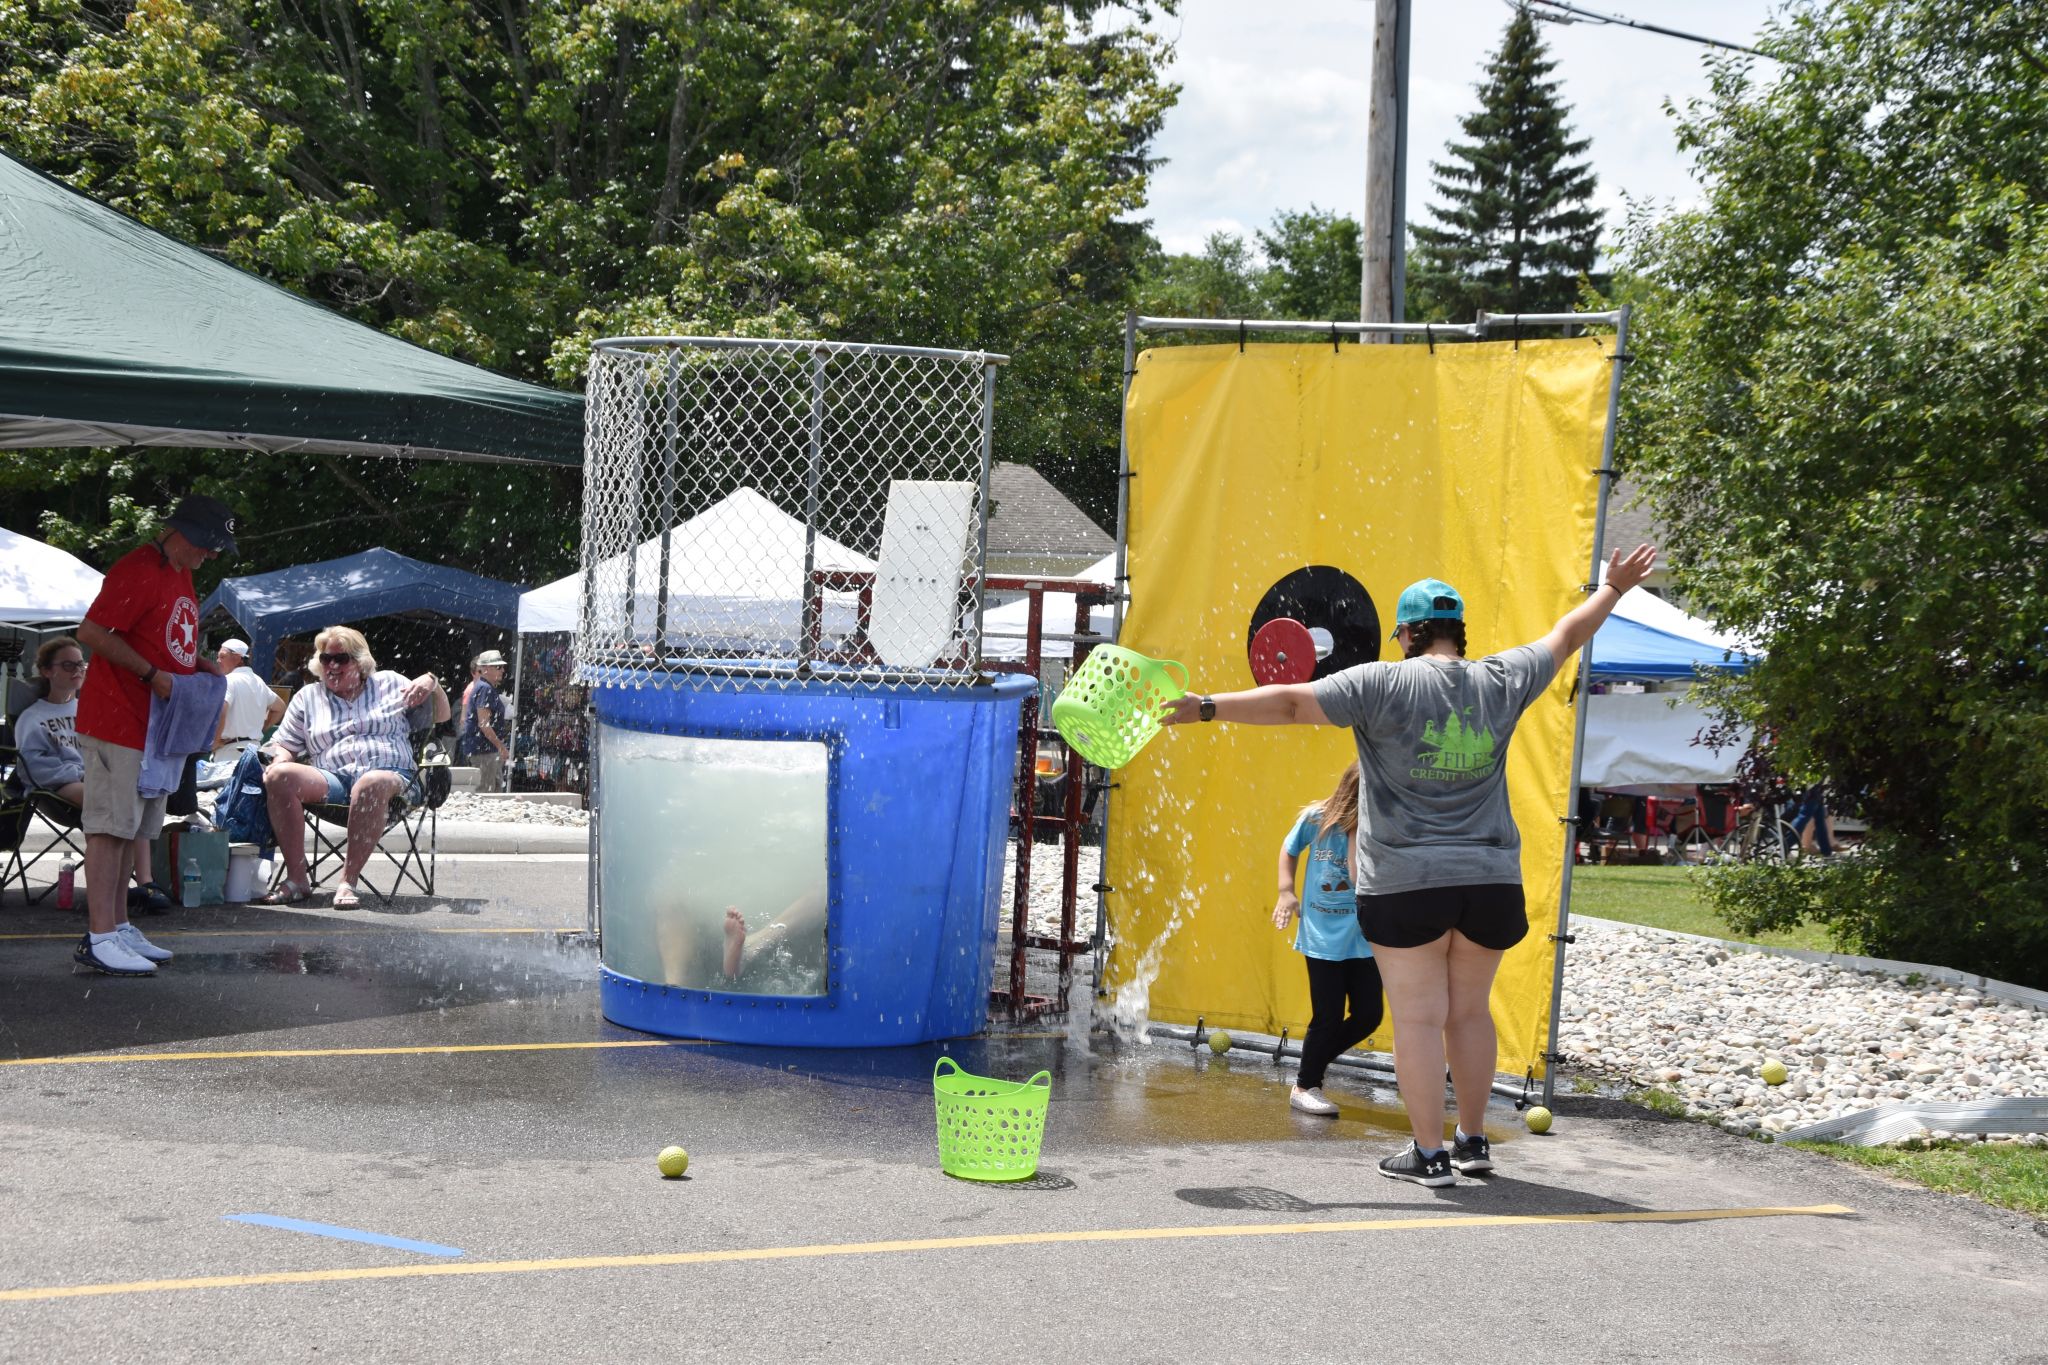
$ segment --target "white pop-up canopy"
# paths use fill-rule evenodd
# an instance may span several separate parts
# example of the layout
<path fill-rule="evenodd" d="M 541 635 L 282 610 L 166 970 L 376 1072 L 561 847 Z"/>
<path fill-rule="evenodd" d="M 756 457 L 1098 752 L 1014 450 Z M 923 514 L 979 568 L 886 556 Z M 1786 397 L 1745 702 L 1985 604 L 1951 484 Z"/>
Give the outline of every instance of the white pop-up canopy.
<path fill-rule="evenodd" d="M 671 634 L 750 636 L 793 639 L 800 632 L 806 536 L 803 523 L 751 488 L 742 488 L 671 530 L 668 540 L 667 612 Z M 585 576 L 581 571 L 521 595 L 517 619 L 520 633 L 575 632 L 580 628 Z M 663 540 L 657 536 L 638 547 L 633 556 L 633 635 L 650 638 L 656 624 Z M 873 572 L 876 561 L 821 535 L 814 539 L 813 562 L 816 569 Z M 824 628 L 830 634 L 849 634 L 855 626 L 856 595 L 827 593 Z M 600 582 L 624 584 L 626 557 L 622 554 L 598 566 Z"/>
<path fill-rule="evenodd" d="M 37 540 L 0 528 L 0 622 L 17 623 L 56 622 L 75 623 L 83 620 L 86 612 L 97 595 L 104 576 L 70 554 Z"/>
<path fill-rule="evenodd" d="M 990 609 L 984 613 L 982 652 L 983 658 L 1002 661 L 1020 660 L 1025 658 L 1030 604 L 1028 596 Z M 1072 593 L 1045 592 L 1041 629 L 1043 636 L 1071 636 L 1075 631 L 1077 616 L 1077 597 Z M 1116 555 L 1112 553 L 1070 577 L 1108 585 L 1114 582 Z M 1041 659 L 1072 658 L 1073 646 L 1069 639 L 1042 638 Z M 1091 611 L 1091 627 L 1102 630 L 1109 623 L 1106 610 L 1099 607 Z"/>

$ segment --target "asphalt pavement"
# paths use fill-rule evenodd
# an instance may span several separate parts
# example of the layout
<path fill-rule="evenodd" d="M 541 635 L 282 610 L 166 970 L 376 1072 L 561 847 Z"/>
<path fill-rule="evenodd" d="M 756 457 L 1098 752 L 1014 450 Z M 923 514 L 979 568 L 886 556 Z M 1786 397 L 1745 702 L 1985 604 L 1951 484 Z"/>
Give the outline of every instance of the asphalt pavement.
<path fill-rule="evenodd" d="M 1295 1116 L 1270 1058 L 1130 1043 L 1045 1021 L 932 1047 L 863 1051 L 761 1049 L 647 1038 L 602 1020 L 584 925 L 585 863 L 567 854 L 444 857 L 438 897 L 356 912 L 219 907 L 173 913 L 143 926 L 180 956 L 151 981 L 72 973 L 77 916 L 0 900 L 0 1361 L 489 1360 L 1175 1361 L 1421 1359 L 2048 1362 L 2048 1239 L 2040 1223 L 1606 1100 L 1566 1099 L 1550 1136 L 1528 1135 L 1504 1103 L 1492 1123 L 1499 1174 L 1436 1192 L 1379 1178 L 1372 1166 L 1404 1128 L 1392 1095 L 1361 1076 L 1332 1073 L 1339 1120 Z M 1052 1074 L 1053 1093 L 1039 1176 L 1011 1187 L 954 1180 L 938 1170 L 929 1075 L 942 1053 L 982 1075 Z M 654 1155 L 673 1142 L 692 1154 L 686 1180 L 661 1179 Z"/>

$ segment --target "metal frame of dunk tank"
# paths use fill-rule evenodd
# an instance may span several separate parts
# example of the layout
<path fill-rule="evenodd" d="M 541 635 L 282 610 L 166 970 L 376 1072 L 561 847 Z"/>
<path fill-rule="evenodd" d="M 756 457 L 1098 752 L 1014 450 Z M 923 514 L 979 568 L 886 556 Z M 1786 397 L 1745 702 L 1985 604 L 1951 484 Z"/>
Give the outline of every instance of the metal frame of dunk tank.
<path fill-rule="evenodd" d="M 1613 463 L 1622 372 L 1632 358 L 1627 349 L 1630 308 L 1627 304 L 1608 312 L 1523 314 L 1481 313 L 1473 324 L 1446 324 L 1171 318 L 1126 314 L 1119 452 L 1115 590 L 1109 599 L 1114 613 L 1106 638 L 1117 640 L 1132 592 L 1127 561 L 1127 511 L 1130 470 L 1127 428 L 1129 390 L 1134 378 L 1139 333 L 1219 333 L 1243 343 L 1248 335 L 1274 333 L 1339 343 L 1345 338 L 1380 337 L 1395 343 L 1520 338 L 1526 330 L 1613 328 L 1613 342 L 1606 421 L 1603 434 L 1592 550 L 1584 593 L 1598 591 L 1609 497 L 1617 474 Z M 1567 798 L 1573 808 L 1558 816 L 1567 840 L 1552 943 L 1556 943 L 1541 1095 L 1546 1107 L 1554 1097 L 1566 948 L 1574 941 L 1569 931 L 1569 909 L 1578 822 L 1576 795 L 1581 776 L 1593 642 L 1580 651 L 1574 695 L 1573 741 Z M 1094 976 L 1100 982 L 1107 944 L 1107 895 L 1114 889 L 1099 880 L 1097 891 Z M 1199 1040 L 1203 1031 L 1199 1021 L 1192 1030 L 1152 1025 L 1153 1032 Z M 1108 821 L 1114 820 L 1113 782 L 1102 789 L 1106 851 Z M 1521 1080 L 1507 1085 L 1496 1080 L 1495 1090 L 1511 1098 L 1527 1099 L 1527 1087 Z M 1286 1049 L 1285 1035 L 1270 1047 L 1277 1065 Z"/>
<path fill-rule="evenodd" d="M 575 646 L 578 673 L 589 686 L 683 686 L 722 690 L 739 685 L 799 686 L 815 679 L 913 689 L 961 686 L 985 680 L 981 650 L 995 375 L 1009 356 L 987 352 L 830 341 L 681 336 L 604 338 L 593 343 L 588 394 L 582 551 L 584 597 Z M 930 665 L 907 666 L 884 659 L 868 636 L 887 509 L 874 492 L 904 478 L 931 480 L 972 474 L 976 487 L 960 562 L 909 565 L 931 575 L 956 574 L 959 587 L 940 624 L 950 643 Z M 735 507 L 733 530 L 769 537 L 799 526 L 803 548 L 798 587 L 748 582 L 746 563 L 677 536 L 691 518 L 720 507 Z M 602 856 L 593 819 L 586 931 L 602 943 Z M 595 815 L 603 801 L 602 747 L 593 724 L 586 803 Z M 672 591 L 694 557 L 716 586 L 700 595 Z"/>

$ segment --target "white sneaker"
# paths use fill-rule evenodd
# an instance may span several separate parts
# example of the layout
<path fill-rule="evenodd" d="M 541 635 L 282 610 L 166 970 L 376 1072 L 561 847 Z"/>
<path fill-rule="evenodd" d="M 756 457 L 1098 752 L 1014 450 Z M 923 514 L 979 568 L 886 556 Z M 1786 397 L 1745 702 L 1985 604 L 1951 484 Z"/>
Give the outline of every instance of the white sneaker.
<path fill-rule="evenodd" d="M 118 934 L 98 943 L 92 942 L 89 934 L 81 938 L 73 953 L 75 963 L 112 975 L 127 976 L 154 976 L 156 969 L 154 964 L 129 949 Z"/>
<path fill-rule="evenodd" d="M 161 947 L 148 940 L 132 922 L 124 922 L 116 930 L 120 943 L 133 953 L 151 962 L 163 962 L 171 960 L 175 955 L 172 951 Z"/>
<path fill-rule="evenodd" d="M 1339 1112 L 1339 1106 L 1327 1098 L 1321 1087 L 1303 1089 L 1297 1085 L 1292 1088 L 1290 1096 L 1290 1105 L 1294 1110 L 1308 1114 L 1322 1116 L 1336 1116 Z"/>

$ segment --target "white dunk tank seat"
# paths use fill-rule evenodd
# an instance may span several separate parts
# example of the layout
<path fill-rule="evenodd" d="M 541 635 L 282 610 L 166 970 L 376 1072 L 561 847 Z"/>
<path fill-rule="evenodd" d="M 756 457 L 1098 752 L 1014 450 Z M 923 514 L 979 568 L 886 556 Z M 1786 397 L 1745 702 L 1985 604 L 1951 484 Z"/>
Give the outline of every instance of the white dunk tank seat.
<path fill-rule="evenodd" d="M 960 624 L 962 577 L 970 562 L 968 538 L 973 526 L 979 487 L 971 481 L 896 480 L 890 483 L 866 640 L 879 658 L 893 668 L 930 669 L 952 648 Z"/>

